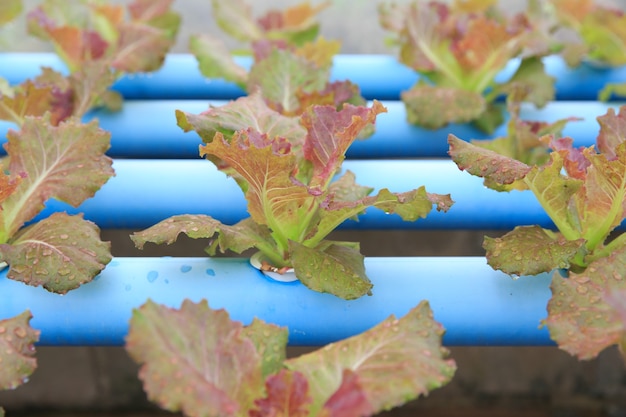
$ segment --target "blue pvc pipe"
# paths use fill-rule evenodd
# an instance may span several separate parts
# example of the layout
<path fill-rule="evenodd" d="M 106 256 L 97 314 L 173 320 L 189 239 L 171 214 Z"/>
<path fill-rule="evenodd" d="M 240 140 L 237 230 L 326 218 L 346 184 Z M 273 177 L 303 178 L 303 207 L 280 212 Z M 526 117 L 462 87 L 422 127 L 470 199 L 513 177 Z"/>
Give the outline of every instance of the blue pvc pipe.
<path fill-rule="evenodd" d="M 112 149 L 108 152 L 112 157 L 129 158 L 197 158 L 201 138 L 194 132 L 184 133 L 176 124 L 175 113 L 177 109 L 196 114 L 206 111 L 209 105 L 223 105 L 225 101 L 173 100 L 154 101 L 128 101 L 121 112 L 113 113 L 102 111 L 95 112 L 86 119 L 97 117 L 103 129 L 111 132 Z M 395 101 L 383 101 L 389 113 L 380 114 L 377 119 L 375 135 L 365 140 L 356 141 L 347 152 L 348 158 L 440 157 L 446 157 L 448 149 L 447 137 L 450 132 L 465 140 L 474 139 L 483 139 L 506 135 L 506 124 L 501 125 L 492 135 L 487 135 L 468 124 L 455 124 L 436 130 L 428 130 L 411 125 L 406 122 L 406 111 L 403 103 Z M 551 102 L 543 109 L 537 109 L 532 105 L 523 106 L 522 117 L 528 120 L 554 121 L 574 116 L 583 117 L 583 121 L 569 123 L 562 133 L 573 138 L 577 146 L 589 146 L 595 143 L 600 128 L 595 117 L 605 114 L 609 107 L 616 108 L 622 103 L 614 102 L 608 103 L 577 101 Z M 16 128 L 9 123 L 0 121 L 0 143 L 3 141 L 9 128 Z"/>
<path fill-rule="evenodd" d="M 4 271 L 0 276 L 0 319 L 12 317 L 29 308 L 34 316 L 30 324 L 41 331 L 41 345 L 122 345 L 127 331 L 132 309 L 140 306 L 148 299 L 177 308 L 185 298 L 195 301 L 207 299 L 211 308 L 225 308 L 233 319 L 248 323 L 255 317 L 289 328 L 291 345 L 320 345 L 346 338 L 369 329 L 390 315 L 402 316 L 423 299 L 429 300 L 435 317 L 447 330 L 443 340 L 446 345 L 552 345 L 547 330 L 537 328 L 546 315 L 550 278 L 547 274 L 534 277 L 524 277 L 516 281 L 486 265 L 484 258 L 370 258 L 366 259 L 367 273 L 374 284 L 373 295 L 352 301 L 344 301 L 331 295 L 314 293 L 298 282 L 287 284 L 270 281 L 250 266 L 245 259 L 163 258 L 116 258 L 96 280 L 62 296 L 6 279 Z"/>
<path fill-rule="evenodd" d="M 240 96 L 243 92 L 237 87 L 221 80 L 206 80 L 199 72 L 195 58 L 189 54 L 169 54 L 162 69 L 149 75 L 129 75 L 119 81 L 114 88 L 130 99 L 227 99 Z M 394 55 L 339 55 L 335 57 L 331 80 L 342 80 L 349 79 L 360 86 L 363 94 L 367 99 L 394 100 L 399 98 L 400 92 L 408 89 L 419 79 L 415 72 L 399 63 Z M 626 81 L 626 67 L 612 68 L 600 68 L 584 64 L 574 69 L 568 67 L 560 57 L 552 56 L 544 58 L 547 73 L 556 78 L 557 100 L 596 100 L 598 92 L 608 83 L 620 83 Z M 0 58 L 0 75 L 13 84 L 38 75 L 40 66 L 47 66 L 65 72 L 63 63 L 53 53 L 1 53 Z M 498 76 L 496 80 L 500 82 L 508 80 L 519 65 L 519 61 L 513 60 Z M 251 65 L 250 59 L 237 58 L 238 63 L 247 68 Z"/>
<path fill-rule="evenodd" d="M 245 198 L 234 181 L 217 170 L 211 162 L 201 160 L 115 160 L 116 175 L 94 196 L 77 209 L 56 201 L 51 201 L 40 217 L 48 216 L 52 211 L 84 212 L 86 217 L 104 228 L 146 228 L 170 216 L 180 214 L 208 214 L 227 224 L 231 224 L 247 217 Z M 509 229 L 521 224 L 539 224 L 545 227 L 553 227 L 551 222 L 530 191 L 522 192 L 499 193 L 484 187 L 481 179 L 459 170 L 451 160 L 353 160 L 344 162 L 344 168 L 355 172 L 357 183 L 378 189 L 386 187 L 396 192 L 402 192 L 425 185 L 428 192 L 451 195 L 456 202 L 447 213 L 432 211 L 427 218 L 412 222 L 405 222 L 396 214 L 388 215 L 377 209 L 370 209 L 356 221 L 347 221 L 343 228 L 365 229 Z"/>

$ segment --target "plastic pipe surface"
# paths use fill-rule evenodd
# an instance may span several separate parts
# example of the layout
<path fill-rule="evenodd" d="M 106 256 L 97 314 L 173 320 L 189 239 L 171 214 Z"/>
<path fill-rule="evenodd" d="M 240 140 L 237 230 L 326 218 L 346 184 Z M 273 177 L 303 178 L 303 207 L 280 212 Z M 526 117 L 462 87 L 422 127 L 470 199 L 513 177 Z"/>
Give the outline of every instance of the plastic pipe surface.
<path fill-rule="evenodd" d="M 198 149 L 201 139 L 195 132 L 185 133 L 176 123 L 175 110 L 182 110 L 196 115 L 208 109 L 209 105 L 223 105 L 224 101 L 173 100 L 149 101 L 126 101 L 121 112 L 113 113 L 102 111 L 93 112 L 85 119 L 98 118 L 101 127 L 111 133 L 111 148 L 108 154 L 113 157 L 128 158 L 198 158 Z M 383 101 L 389 112 L 378 115 L 375 134 L 367 139 L 355 141 L 347 152 L 347 158 L 447 157 L 448 150 L 447 138 L 450 133 L 464 140 L 494 138 L 508 135 L 506 124 L 502 124 L 491 136 L 468 124 L 453 124 L 437 130 L 430 130 L 407 124 L 404 103 L 395 101 Z M 544 109 L 537 109 L 530 105 L 523 106 L 521 117 L 526 120 L 553 122 L 563 118 L 582 117 L 582 121 L 571 121 L 563 131 L 563 135 L 573 137 L 576 146 L 590 146 L 595 143 L 600 128 L 595 117 L 605 114 L 609 108 L 617 108 L 622 102 L 603 103 L 597 102 L 570 101 L 549 103 Z M 5 141 L 7 130 L 16 126 L 0 121 L 0 141 Z"/>
<path fill-rule="evenodd" d="M 220 80 L 204 78 L 199 71 L 196 58 L 189 54 L 168 54 L 161 70 L 148 74 L 127 74 L 115 84 L 114 88 L 129 99 L 228 99 L 240 96 L 244 93 L 240 88 L 231 83 Z M 363 96 L 369 99 L 399 100 L 401 92 L 409 89 L 420 78 L 413 70 L 400 63 L 394 55 L 382 55 L 365 54 L 353 55 L 343 54 L 335 57 L 331 75 L 331 81 L 348 79 L 360 86 Z M 555 78 L 556 99 L 561 100 L 596 100 L 599 91 L 608 83 L 622 83 L 626 78 L 626 67 L 604 68 L 584 63 L 576 68 L 569 68 L 559 56 L 550 56 L 543 59 L 547 73 Z M 0 54 L 0 75 L 14 85 L 28 78 L 33 78 L 38 75 L 41 66 L 47 66 L 62 72 L 66 72 L 65 66 L 54 53 L 20 53 L 12 52 Z M 505 82 L 511 77 L 519 65 L 520 60 L 512 60 L 496 77 L 496 82 Z M 250 67 L 252 61 L 248 58 L 235 57 L 236 62 L 246 69 Z"/>
<path fill-rule="evenodd" d="M 369 329 L 390 315 L 402 316 L 422 300 L 429 300 L 434 316 L 447 330 L 443 340 L 446 345 L 551 345 L 547 330 L 537 328 L 546 315 L 550 278 L 547 274 L 515 280 L 486 266 L 484 258 L 438 258 L 369 258 L 365 261 L 367 273 L 374 285 L 373 295 L 348 302 L 331 295 L 315 293 L 299 282 L 286 284 L 271 281 L 249 265 L 247 259 L 159 258 L 115 258 L 95 280 L 63 296 L 7 279 L 4 272 L 0 274 L 0 319 L 12 317 L 28 309 L 34 314 L 31 325 L 41 331 L 41 345 L 123 345 L 132 311 L 149 299 L 178 309 L 185 298 L 196 302 L 206 298 L 212 308 L 225 308 L 233 319 L 249 324 L 254 317 L 289 328 L 290 345 L 321 345 L 349 337 Z"/>
<path fill-rule="evenodd" d="M 103 228 L 146 228 L 172 215 L 185 214 L 204 214 L 209 215 L 227 224 L 232 224 L 248 216 L 245 198 L 234 180 L 217 170 L 213 164 L 204 160 L 116 160 L 114 166 L 117 174 L 92 197 L 77 208 L 52 200 L 38 218 L 47 216 L 54 211 L 80 212 Z M 510 229 L 521 224 L 536 224 L 552 228 L 552 223 L 530 191 L 501 193 L 485 188 L 481 179 L 462 171 L 450 160 L 353 160 L 344 162 L 343 168 L 354 173 L 358 184 L 373 187 L 377 190 L 387 188 L 394 192 L 410 191 L 424 184 L 427 191 L 433 193 L 450 194 L 455 203 L 447 213 L 432 211 L 426 218 L 411 222 L 403 221 L 397 214 L 386 214 L 380 210 L 371 207 L 357 221 L 346 221 L 342 228 L 362 229 Z"/>

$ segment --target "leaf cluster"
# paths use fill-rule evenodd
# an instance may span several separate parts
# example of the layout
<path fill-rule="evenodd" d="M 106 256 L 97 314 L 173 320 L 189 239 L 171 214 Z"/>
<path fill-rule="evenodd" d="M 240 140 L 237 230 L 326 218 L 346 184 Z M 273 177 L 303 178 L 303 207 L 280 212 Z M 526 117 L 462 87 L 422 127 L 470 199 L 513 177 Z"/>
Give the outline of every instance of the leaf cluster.
<path fill-rule="evenodd" d="M 451 123 L 473 122 L 484 131 L 491 132 L 503 122 L 502 110 L 494 104 L 495 98 L 516 91 L 515 100 L 530 102 L 541 108 L 554 96 L 553 78 L 546 74 L 540 57 L 548 53 L 550 45 L 535 25 L 529 12 L 509 16 L 497 9 L 494 0 L 463 2 L 421 2 L 417 0 L 407 4 L 383 3 L 379 6 L 379 18 L 381 26 L 393 34 L 390 43 L 398 48 L 400 61 L 420 74 L 419 82 L 409 90 L 402 93 L 402 99 L 406 105 L 408 122 L 428 128 L 439 128 Z M 513 76 L 505 82 L 496 82 L 495 78 L 514 57 L 522 61 Z"/>
<path fill-rule="evenodd" d="M 131 237 L 140 248 L 147 242 L 172 243 L 181 232 L 193 238 L 214 238 L 207 251 L 212 255 L 218 251 L 231 250 L 238 253 L 253 247 L 259 249 L 270 264 L 277 269 L 293 267 L 296 275 L 305 285 L 317 291 L 328 292 L 347 299 L 357 298 L 370 292 L 372 285 L 365 273 L 362 256 L 357 243 L 329 241 L 325 237 L 344 221 L 356 217 L 370 206 L 399 215 L 405 220 L 413 221 L 426 216 L 434 205 L 439 210 L 447 210 L 453 202 L 448 195 L 429 194 L 423 187 L 398 194 L 382 188 L 376 195 L 370 195 L 373 189 L 357 185 L 353 174 L 349 171 L 340 173 L 346 151 L 362 130 L 375 122 L 376 115 L 387 110 L 376 100 L 371 108 L 346 104 L 339 112 L 334 106 L 311 106 L 298 118 L 286 117 L 267 106 L 259 94 L 254 94 L 198 115 L 177 111 L 178 124 L 185 130 L 195 130 L 206 143 L 200 147 L 200 153 L 237 181 L 247 200 L 250 217 L 232 226 L 227 226 L 208 216 L 175 216 Z"/>
<path fill-rule="evenodd" d="M 101 241 L 98 227 L 80 215 L 71 216 L 66 213 L 55 213 L 41 220 L 34 220 L 51 197 L 77 207 L 96 192 L 114 173 L 111 159 L 105 155 L 110 146 L 110 134 L 99 128 L 96 120 L 85 124 L 80 120 L 95 105 L 118 107 L 121 103 L 119 96 L 107 89 L 124 72 L 150 71 L 160 67 L 178 26 L 178 16 L 169 10 L 170 0 L 158 1 L 136 0 L 128 5 L 129 21 L 124 20 L 124 9 L 95 0 L 58 1 L 47 0 L 28 14 L 29 31 L 37 36 L 50 40 L 70 71 L 67 76 L 44 67 L 40 75 L 19 85 L 10 86 L 5 82 L 0 83 L 0 119 L 14 123 L 18 130 L 9 130 L 4 148 L 7 154 L 0 162 L 0 260 L 2 267 L 10 266 L 6 277 L 34 286 L 42 286 L 49 291 L 64 294 L 93 279 L 111 259 L 110 243 Z M 36 368 L 33 344 L 38 338 L 38 332 L 29 327 L 30 312 L 26 312 L 16 317 L 0 321 L 0 336 L 1 356 L 0 389 L 15 388 Z M 21 1 L 4 1 L 0 7 L 0 25 L 22 13 Z"/>
<path fill-rule="evenodd" d="M 422 302 L 399 320 L 392 316 L 366 332 L 296 358 L 286 360 L 287 330 L 256 319 L 248 326 L 232 321 L 225 310 L 211 310 L 206 301 L 195 304 L 186 300 L 178 311 L 149 301 L 133 312 L 126 347 L 131 357 L 141 365 L 140 375 L 149 398 L 169 411 L 182 411 L 189 416 L 243 416 L 247 417 L 292 416 L 322 416 L 326 417 L 369 416 L 402 404 L 443 385 L 450 380 L 456 369 L 454 361 L 448 358 L 448 351 L 441 346 L 442 326 L 433 320 L 428 302 Z"/>
<path fill-rule="evenodd" d="M 626 322 L 622 309 L 626 302 L 623 280 L 624 274 L 623 268 L 626 239 L 624 234 L 610 240 L 610 234 L 626 217 L 626 107 L 622 107 L 617 115 L 612 108 L 604 115 L 597 118 L 600 128 L 596 146 L 575 148 L 571 138 L 544 137 L 551 150 L 545 164 L 528 164 L 497 152 L 465 142 L 453 136 L 449 135 L 450 155 L 460 169 L 485 179 L 485 183 L 506 189 L 531 190 L 558 230 L 544 229 L 538 226 L 520 226 L 499 238 L 486 237 L 484 242 L 488 263 L 494 268 L 515 276 L 533 275 L 558 269 L 569 271 L 569 280 L 555 272 L 553 279 L 553 298 L 550 302 L 547 323 L 554 338 L 567 350 L 584 358 L 594 357 L 601 348 L 617 343 L 624 350 Z M 606 333 L 605 337 L 595 339 L 594 333 Z"/>
<path fill-rule="evenodd" d="M 329 82 L 333 56 L 340 50 L 340 43 L 318 37 L 319 26 L 314 17 L 329 4 L 325 2 L 313 7 L 307 1 L 282 10 L 270 10 L 264 15 L 255 19 L 249 6 L 242 0 L 225 3 L 216 0 L 212 2 L 216 21 L 225 33 L 248 45 L 249 50 L 244 53 L 253 55 L 253 64 L 248 70 L 237 63 L 222 41 L 207 34 L 195 35 L 190 38 L 190 50 L 197 58 L 201 73 L 208 78 L 222 78 L 235 83 L 249 93 L 260 91 L 268 106 L 284 115 L 293 116 L 301 115 L 310 105 L 333 105 L 339 110 L 344 103 L 356 105 L 366 105 L 358 86 L 348 81 Z M 373 133 L 367 130 L 363 135 Z"/>

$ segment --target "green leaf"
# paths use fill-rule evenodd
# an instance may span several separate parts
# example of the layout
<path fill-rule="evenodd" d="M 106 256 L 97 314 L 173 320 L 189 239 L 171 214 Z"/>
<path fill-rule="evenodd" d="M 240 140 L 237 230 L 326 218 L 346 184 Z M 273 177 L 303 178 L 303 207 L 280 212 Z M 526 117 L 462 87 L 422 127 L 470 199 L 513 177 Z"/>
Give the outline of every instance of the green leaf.
<path fill-rule="evenodd" d="M 578 191 L 582 185 L 582 181 L 563 176 L 561 173 L 563 166 L 563 162 L 562 158 L 558 152 L 551 152 L 551 162 L 541 167 L 534 166 L 528 173 L 525 179 L 525 182 L 529 189 L 533 192 L 539 203 L 567 240 L 573 241 L 582 237 L 581 231 L 580 221 L 576 213 L 571 211 L 572 198 Z"/>
<path fill-rule="evenodd" d="M 456 369 L 454 361 L 447 359 L 448 351 L 441 346 L 442 326 L 432 319 L 432 312 L 427 302 L 423 301 L 399 320 L 392 316 L 370 330 L 361 334 L 327 346 L 323 349 L 286 361 L 287 368 L 305 375 L 309 383 L 313 403 L 311 409 L 311 415 L 317 415 L 324 405 L 341 386 L 344 379 L 344 370 L 349 369 L 357 376 L 358 382 L 374 412 L 379 412 L 404 403 L 443 385 L 449 381 Z"/>
<path fill-rule="evenodd" d="M 329 189 L 332 196 L 332 201 L 337 202 L 352 202 L 360 200 L 368 196 L 374 189 L 370 187 L 361 186 L 355 183 L 356 178 L 353 172 L 347 170 L 340 178 L 330 184 Z"/>
<path fill-rule="evenodd" d="M 0 230 L 0 242 L 5 242 L 27 221 L 31 219 L 43 209 L 45 200 L 54 198 L 68 203 L 75 207 L 94 194 L 114 173 L 111 159 L 104 155 L 110 145 L 110 134 L 99 128 L 97 122 L 93 121 L 85 125 L 74 119 L 63 122 L 57 126 L 51 126 L 49 115 L 42 118 L 27 117 L 20 132 L 9 131 L 7 149 L 10 160 L 8 168 L 9 172 L 24 177 L 13 194 L 3 202 L 4 225 Z M 6 235 L 1 237 L 3 230 Z"/>
<path fill-rule="evenodd" d="M 19 231 L 8 243 L 0 245 L 0 258 L 11 266 L 7 277 L 34 286 L 43 286 L 47 291 L 63 294 L 91 280 L 104 269 L 105 265 L 111 262 L 110 243 L 101 242 L 97 225 L 83 219 L 82 215 L 70 216 L 65 213 L 53 213 L 52 215 Z"/>
<path fill-rule="evenodd" d="M 217 25 L 227 34 L 240 41 L 249 42 L 262 38 L 262 31 L 258 24 L 254 19 L 251 8 L 244 0 L 235 0 L 226 2 L 218 0 L 212 0 L 213 14 Z"/>
<path fill-rule="evenodd" d="M 452 87 L 439 87 L 422 84 L 417 84 L 408 91 L 402 92 L 401 97 L 406 106 L 408 122 L 429 129 L 437 129 L 445 126 L 450 123 L 466 123 L 478 118 L 486 109 L 486 103 L 481 94 Z"/>
<path fill-rule="evenodd" d="M 5 24 L 11 21 L 16 18 L 21 14 L 23 7 L 22 0 L 3 0 L 0 4 L 0 26 Z"/>
<path fill-rule="evenodd" d="M 0 362 L 2 366 L 0 374 L 0 390 L 14 389 L 26 382 L 28 377 L 34 372 L 37 366 L 34 343 L 38 341 L 40 332 L 32 328 L 29 323 L 32 316 L 30 311 L 25 311 L 19 315 L 8 319 L 0 320 Z"/>
<path fill-rule="evenodd" d="M 256 400 L 255 404 L 258 408 L 249 411 L 249 417 L 275 417 L 279 416 L 300 417 L 306 417 L 310 416 L 308 409 L 311 399 L 308 393 L 308 383 L 305 377 L 299 373 L 283 369 L 266 379 L 266 388 L 267 396 L 261 399 Z"/>
<path fill-rule="evenodd" d="M 562 235 L 553 233 L 537 226 L 517 226 L 514 230 L 498 238 L 485 237 L 483 244 L 489 265 L 493 268 L 514 276 L 534 275 L 559 269 L 568 269 L 572 258 L 584 248 L 585 240 L 581 239 L 570 241 L 566 240 Z"/>
<path fill-rule="evenodd" d="M 203 215 L 179 215 L 168 218 L 142 231 L 134 233 L 131 237 L 137 248 L 142 249 L 147 242 L 158 244 L 172 244 L 177 240 L 178 236 L 182 233 L 193 239 L 214 238 L 213 242 L 208 250 L 210 255 L 215 255 L 218 247 L 222 253 L 229 249 L 239 254 L 250 248 L 260 245 L 265 241 L 271 241 L 268 230 L 256 224 L 249 219 L 245 219 L 232 226 L 225 225 L 209 216 Z"/>
<path fill-rule="evenodd" d="M 189 47 L 190 51 L 196 58 L 198 62 L 200 71 L 203 76 L 210 79 L 221 78 L 234 83 L 242 88 L 246 87 L 248 75 L 246 70 L 237 64 L 234 60 L 231 53 L 220 40 L 205 34 L 200 35 L 191 35 L 189 42 Z"/>
<path fill-rule="evenodd" d="M 511 184 L 516 181 L 522 179 L 531 171 L 531 167 L 523 163 L 512 158 L 501 155 L 493 151 L 479 147 L 464 141 L 451 134 L 448 136 L 449 150 L 449 154 L 460 169 L 468 172 L 473 175 L 484 178 L 489 181 L 498 184 Z"/>
<path fill-rule="evenodd" d="M 625 97 L 626 95 L 626 83 L 608 83 L 598 92 L 598 100 L 605 102 L 609 101 L 612 96 Z"/>
<path fill-rule="evenodd" d="M 290 240 L 289 244 L 290 256 L 296 276 L 307 287 L 318 292 L 326 292 L 347 300 L 358 298 L 366 294 L 371 294 L 372 285 L 365 272 L 364 257 L 359 252 L 358 248 L 353 248 L 331 242 L 324 242 L 317 248 L 311 248 Z"/>
<path fill-rule="evenodd" d="M 219 107 L 212 108 L 198 115 L 191 114 L 180 110 L 175 111 L 178 125 L 186 132 L 193 130 L 197 132 L 205 143 L 210 143 L 217 132 L 222 133 L 229 142 L 236 131 L 252 128 L 271 137 L 279 136 L 289 139 L 293 146 L 297 147 L 298 143 L 302 143 L 307 131 L 301 126 L 298 119 L 284 116 L 268 107 L 258 91 Z"/>
<path fill-rule="evenodd" d="M 626 305 L 626 247 L 622 246 L 610 255 L 591 263 L 584 272 L 577 274 L 571 273 L 566 280 L 558 274 L 554 274 L 551 287 L 553 296 L 548 305 L 548 317 L 544 322 L 548 327 L 552 339 L 557 342 L 560 348 L 584 360 L 594 358 L 602 350 L 612 345 L 619 344 L 626 359 L 624 342 L 626 335 L 626 319 L 623 306 Z"/>
<path fill-rule="evenodd" d="M 262 356 L 257 352 L 254 344 L 245 334 L 241 323 L 231 321 L 226 310 L 211 310 L 206 301 L 195 304 L 186 299 L 179 310 L 171 309 L 149 301 L 138 309 L 134 309 L 126 342 L 126 348 L 130 356 L 141 365 L 139 375 L 150 400 L 157 402 L 162 408 L 172 411 L 181 411 L 188 416 L 244 416 L 253 406 L 255 400 L 262 397 L 264 392 L 264 383 L 262 375 Z"/>
<path fill-rule="evenodd" d="M 267 58 L 257 62 L 252 66 L 248 75 L 247 91 L 253 91 L 260 90 L 263 97 L 270 106 L 282 114 L 290 116 L 300 114 L 303 110 L 300 105 L 299 94 L 315 92 L 324 89 L 329 76 L 328 70 L 318 68 L 315 64 L 299 56 L 288 50 L 273 49 Z"/>
<path fill-rule="evenodd" d="M 282 369 L 284 360 L 286 359 L 286 348 L 288 340 L 288 329 L 271 324 L 266 323 L 261 320 L 254 318 L 251 324 L 243 329 L 242 334 L 254 344 L 256 351 L 262 358 L 262 374 L 264 379 L 273 374 L 277 373 Z"/>
<path fill-rule="evenodd" d="M 514 75 L 509 81 L 502 85 L 498 86 L 497 90 L 514 97 L 516 100 L 533 103 L 538 107 L 543 107 L 550 101 L 554 99 L 555 95 L 554 77 L 550 76 L 545 72 L 545 67 L 540 57 L 530 57 L 523 60 Z M 518 93 L 512 94 L 515 89 Z"/>

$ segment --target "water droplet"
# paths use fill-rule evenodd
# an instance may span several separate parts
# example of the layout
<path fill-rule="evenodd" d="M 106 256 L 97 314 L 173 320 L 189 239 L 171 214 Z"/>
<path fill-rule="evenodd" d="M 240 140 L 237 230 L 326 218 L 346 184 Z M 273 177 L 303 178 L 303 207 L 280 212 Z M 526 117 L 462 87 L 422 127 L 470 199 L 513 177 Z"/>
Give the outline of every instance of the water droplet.
<path fill-rule="evenodd" d="M 14 329 L 14 331 L 15 335 L 20 338 L 24 338 L 27 334 L 27 332 L 24 328 L 20 327 L 18 327 Z"/>
<path fill-rule="evenodd" d="M 216 274 L 214 270 L 210 268 L 206 270 L 206 274 L 210 276 L 215 276 Z"/>
<path fill-rule="evenodd" d="M 65 240 L 69 238 L 70 237 L 66 234 L 62 234 L 58 237 L 60 237 L 60 239 Z"/>
<path fill-rule="evenodd" d="M 34 270 L 34 273 L 37 275 L 48 275 L 49 273 L 47 269 L 43 268 L 38 268 Z"/>
<path fill-rule="evenodd" d="M 586 294 L 588 292 L 588 288 L 587 287 L 583 285 L 579 285 L 576 289 L 576 291 L 580 294 Z"/>
<path fill-rule="evenodd" d="M 150 271 L 147 275 L 147 280 L 151 283 L 155 281 L 158 277 L 158 272 L 156 271 Z"/>
<path fill-rule="evenodd" d="M 189 265 L 183 265 L 180 267 L 180 271 L 183 273 L 186 273 L 190 271 L 191 271 L 192 267 Z"/>
<path fill-rule="evenodd" d="M 68 268 L 62 268 L 58 270 L 57 273 L 62 276 L 66 276 L 70 274 L 71 270 Z"/>
<path fill-rule="evenodd" d="M 42 253 L 43 256 L 51 256 L 52 254 L 52 250 L 48 248 L 47 248 L 43 250 Z"/>

